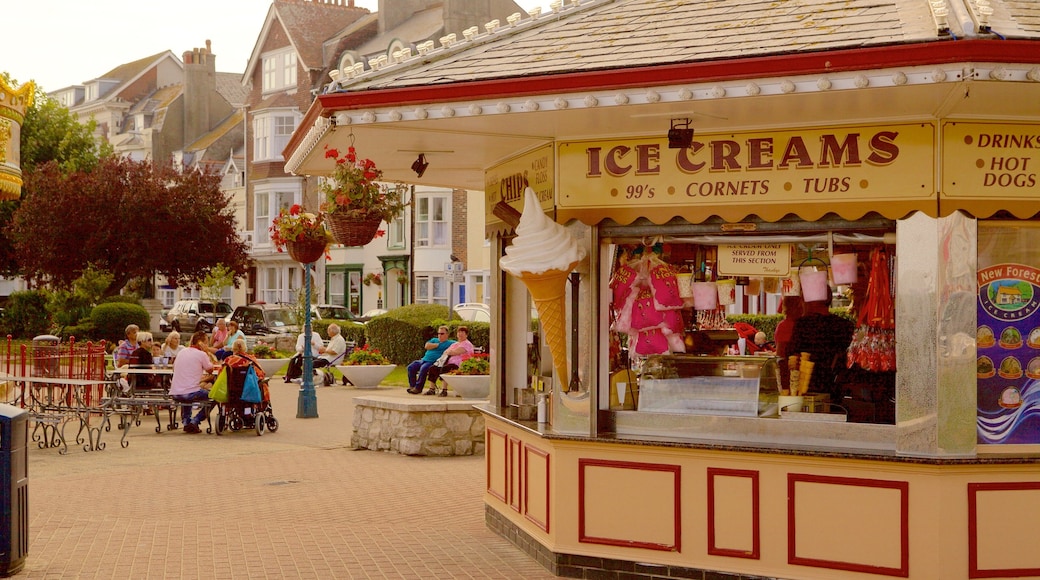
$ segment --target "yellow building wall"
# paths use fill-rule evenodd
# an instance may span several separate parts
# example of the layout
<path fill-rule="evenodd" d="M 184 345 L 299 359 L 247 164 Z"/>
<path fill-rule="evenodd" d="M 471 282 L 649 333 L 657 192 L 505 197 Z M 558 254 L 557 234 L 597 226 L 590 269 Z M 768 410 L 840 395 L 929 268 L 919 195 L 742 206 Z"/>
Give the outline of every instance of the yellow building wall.
<path fill-rule="evenodd" d="M 1032 545 L 1040 515 L 1040 471 L 1034 463 L 978 463 L 900 459 L 877 460 L 817 452 L 754 452 L 734 449 L 592 442 L 581 440 L 547 439 L 499 418 L 488 416 L 486 457 L 488 472 L 486 503 L 553 552 L 736 573 L 806 579 L 889 577 L 929 578 L 1040 577 L 1040 552 Z"/>

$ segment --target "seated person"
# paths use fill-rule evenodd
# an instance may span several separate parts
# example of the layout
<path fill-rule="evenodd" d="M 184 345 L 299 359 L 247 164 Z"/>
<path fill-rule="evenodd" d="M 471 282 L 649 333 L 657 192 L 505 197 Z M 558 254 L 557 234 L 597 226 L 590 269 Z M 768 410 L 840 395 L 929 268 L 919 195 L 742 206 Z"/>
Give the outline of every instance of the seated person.
<path fill-rule="evenodd" d="M 176 331 L 171 331 L 167 336 L 162 349 L 162 356 L 165 357 L 168 363 L 172 364 L 178 354 L 183 351 L 185 347 L 180 344 L 180 334 Z"/>
<path fill-rule="evenodd" d="M 120 342 L 118 347 L 114 355 L 114 363 L 117 368 L 130 364 L 131 360 L 131 355 L 139 348 L 138 339 L 139 326 L 131 324 L 126 327 L 125 332 L 126 339 Z"/>
<path fill-rule="evenodd" d="M 226 343 L 228 332 L 227 324 L 224 318 L 220 318 L 216 320 L 215 325 L 212 331 L 212 336 L 209 343 L 209 351 L 214 352 L 218 349 L 222 348 Z"/>
<path fill-rule="evenodd" d="M 296 354 L 290 359 L 285 376 L 285 383 L 296 381 L 301 378 L 304 361 L 304 347 L 306 343 L 305 333 L 299 333 L 296 344 Z M 311 331 L 311 356 L 316 358 L 325 351 L 322 339 L 319 333 Z"/>
<path fill-rule="evenodd" d="M 427 379 L 429 370 L 445 351 L 456 342 L 448 338 L 449 332 L 447 326 L 440 326 L 436 336 L 428 340 L 424 346 L 426 351 L 422 358 L 415 360 L 407 366 L 407 371 L 409 386 L 407 392 L 411 394 L 418 394 L 422 392 L 422 388 Z"/>
<path fill-rule="evenodd" d="M 217 367 L 207 351 L 207 334 L 203 331 L 197 331 L 192 335 L 190 348 L 186 349 L 175 359 L 170 394 L 174 401 L 182 403 L 202 402 L 198 413 L 192 418 L 190 414 L 190 407 L 181 406 L 181 419 L 186 433 L 201 433 L 199 426 L 203 418 L 207 416 L 213 404 L 209 402 L 209 389 L 215 377 L 210 372 Z"/>
<path fill-rule="evenodd" d="M 220 361 L 232 354 L 234 341 L 241 339 L 245 342 L 245 334 L 239 329 L 239 325 L 237 321 L 232 321 L 227 324 L 227 334 L 223 345 L 214 352 L 214 356 Z"/>
<path fill-rule="evenodd" d="M 232 346 L 232 353 L 224 359 L 223 363 L 228 366 L 234 367 L 249 364 L 253 364 L 259 380 L 265 380 L 265 374 L 263 370 L 257 362 L 254 356 L 247 352 L 246 343 L 245 339 L 237 339 Z"/>
<path fill-rule="evenodd" d="M 440 375 L 459 368 L 462 361 L 472 356 L 474 352 L 474 346 L 468 339 L 468 328 L 465 326 L 459 326 L 456 331 L 457 342 L 445 350 L 445 354 L 449 356 L 445 364 L 441 367 L 434 365 L 429 369 L 428 378 L 431 386 L 423 395 L 433 395 L 437 394 L 436 384 Z M 447 397 L 447 385 L 443 385 L 443 386 L 438 396 Z"/>
<path fill-rule="evenodd" d="M 323 368 L 336 365 L 342 361 L 347 348 L 346 341 L 341 333 L 341 328 L 337 323 L 332 323 L 328 325 L 329 343 L 324 349 L 320 356 L 313 361 L 313 368 Z M 325 386 L 331 385 L 334 381 L 334 377 L 330 372 L 326 372 L 324 379 Z M 344 377 L 344 385 L 347 381 Z"/>
<path fill-rule="evenodd" d="M 153 335 L 149 332 L 138 332 L 137 335 L 139 347 L 131 354 L 130 359 L 129 367 L 134 368 L 151 367 L 154 363 L 154 358 L 153 347 L 158 346 L 154 344 Z M 136 374 L 134 380 L 137 388 L 150 388 L 159 384 L 157 376 L 152 374 Z"/>

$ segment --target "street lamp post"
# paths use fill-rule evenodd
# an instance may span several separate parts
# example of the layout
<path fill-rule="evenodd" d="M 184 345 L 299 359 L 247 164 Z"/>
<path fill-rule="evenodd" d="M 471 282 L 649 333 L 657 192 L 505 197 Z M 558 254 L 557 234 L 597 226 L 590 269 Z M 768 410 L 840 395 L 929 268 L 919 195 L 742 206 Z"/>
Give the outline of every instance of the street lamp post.
<path fill-rule="evenodd" d="M 313 355 L 311 347 L 311 336 L 312 332 L 311 321 L 311 271 L 314 263 L 308 263 L 304 265 L 305 275 L 305 300 L 303 368 L 302 382 L 298 397 L 298 403 L 297 418 L 317 418 L 318 416 L 313 377 Z"/>

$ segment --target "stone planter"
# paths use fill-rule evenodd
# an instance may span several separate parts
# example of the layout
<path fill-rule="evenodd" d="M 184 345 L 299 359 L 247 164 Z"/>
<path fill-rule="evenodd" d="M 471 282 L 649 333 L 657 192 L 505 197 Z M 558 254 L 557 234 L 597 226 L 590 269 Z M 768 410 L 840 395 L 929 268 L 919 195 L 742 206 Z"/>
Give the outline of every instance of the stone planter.
<path fill-rule="evenodd" d="M 387 375 L 397 367 L 391 363 L 390 365 L 340 365 L 337 367 L 356 388 L 365 388 L 369 389 L 376 388 Z"/>
<path fill-rule="evenodd" d="M 467 375 L 443 374 L 439 377 L 444 380 L 456 394 L 464 398 L 481 399 L 488 399 L 490 390 L 490 375 Z"/>
<path fill-rule="evenodd" d="M 288 363 L 290 359 L 286 358 L 272 358 L 270 359 L 257 359 L 257 362 L 265 374 L 266 378 L 273 378 L 276 372 L 283 369 Z"/>

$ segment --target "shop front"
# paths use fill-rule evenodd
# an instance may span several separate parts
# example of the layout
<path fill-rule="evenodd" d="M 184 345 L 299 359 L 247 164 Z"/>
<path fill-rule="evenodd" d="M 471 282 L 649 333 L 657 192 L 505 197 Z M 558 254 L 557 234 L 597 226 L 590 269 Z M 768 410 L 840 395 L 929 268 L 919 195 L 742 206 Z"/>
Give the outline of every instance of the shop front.
<path fill-rule="evenodd" d="M 553 20 L 486 43 L 360 80 L 356 88 L 321 96 L 287 152 L 295 172 L 323 174 L 322 149 L 355 140 L 392 178 L 415 181 L 408 165 L 418 150 L 431 162 L 423 181 L 485 191 L 487 233 L 492 249 L 492 398 L 486 407 L 486 523 L 561 576 L 688 577 L 706 572 L 777 578 L 964 578 L 1040 576 L 1030 525 L 1040 517 L 1040 422 L 1035 411 L 1040 391 L 1040 259 L 1036 217 L 1040 209 L 1040 66 L 1035 33 L 1026 40 L 971 37 L 957 42 L 918 30 L 906 43 L 727 61 L 668 63 L 583 73 L 578 65 L 532 78 L 462 78 L 468 60 L 486 63 L 528 39 L 569 38 L 626 8 L 663 23 L 676 16 L 670 3 L 628 1 L 584 3 Z M 786 341 L 770 329 L 763 344 L 735 321 L 741 315 L 776 313 L 781 303 L 805 312 Z M 896 11 L 931 17 L 927 3 L 894 2 Z M 416 79 L 436 74 L 459 79 L 428 87 Z M 827 317 L 830 301 L 849 307 Z"/>

